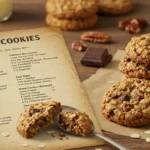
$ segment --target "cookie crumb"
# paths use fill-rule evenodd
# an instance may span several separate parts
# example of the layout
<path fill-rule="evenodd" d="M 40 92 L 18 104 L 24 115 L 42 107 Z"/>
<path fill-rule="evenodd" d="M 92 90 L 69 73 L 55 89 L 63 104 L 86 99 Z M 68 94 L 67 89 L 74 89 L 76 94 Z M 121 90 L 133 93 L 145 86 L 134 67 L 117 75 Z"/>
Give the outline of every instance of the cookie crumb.
<path fill-rule="evenodd" d="M 60 137 L 59 139 L 62 140 L 64 139 Z"/>
<path fill-rule="evenodd" d="M 44 144 L 38 144 L 37 147 L 40 148 L 45 148 L 47 146 Z"/>
<path fill-rule="evenodd" d="M 29 144 L 25 143 L 24 144 L 23 142 L 22 147 L 29 147 Z"/>
<path fill-rule="evenodd" d="M 131 134 L 130 137 L 132 138 L 139 139 L 141 136 L 138 134 Z"/>
<path fill-rule="evenodd" d="M 9 137 L 11 135 L 7 132 L 5 132 L 1 134 L 3 135 L 1 136 L 5 137 Z"/>
<path fill-rule="evenodd" d="M 108 83 L 112 84 L 117 82 L 113 80 L 109 80 L 111 81 L 108 81 Z"/>
<path fill-rule="evenodd" d="M 146 137 L 146 142 L 150 142 L 150 137 L 148 137 L 147 139 Z"/>
<path fill-rule="evenodd" d="M 146 134 L 150 135 L 150 130 L 146 130 L 148 131 L 144 131 L 144 134 Z"/>
<path fill-rule="evenodd" d="M 69 140 L 68 136 L 67 138 L 66 136 L 66 140 Z"/>
<path fill-rule="evenodd" d="M 60 132 L 59 135 L 61 137 L 65 137 L 66 136 L 64 132 Z"/>
<path fill-rule="evenodd" d="M 47 134 L 52 135 L 50 136 L 55 137 L 55 131 L 47 131 Z"/>

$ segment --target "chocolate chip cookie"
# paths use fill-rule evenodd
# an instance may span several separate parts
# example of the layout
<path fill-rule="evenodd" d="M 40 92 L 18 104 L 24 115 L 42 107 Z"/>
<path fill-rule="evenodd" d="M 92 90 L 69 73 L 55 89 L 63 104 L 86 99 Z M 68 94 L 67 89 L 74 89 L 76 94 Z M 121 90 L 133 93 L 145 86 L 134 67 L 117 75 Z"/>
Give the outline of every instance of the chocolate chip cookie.
<path fill-rule="evenodd" d="M 89 117 L 86 113 L 84 113 L 77 111 L 73 111 L 71 112 L 64 112 L 60 114 L 59 118 L 59 122 L 60 126 L 70 132 L 84 136 L 89 136 L 87 135 L 91 134 L 93 127 L 92 123 Z"/>
<path fill-rule="evenodd" d="M 113 15 L 124 14 L 129 12 L 133 9 L 133 5 L 132 0 L 98 0 L 99 2 L 99 12 L 101 13 Z"/>
<path fill-rule="evenodd" d="M 54 118 L 62 111 L 62 108 L 60 102 L 50 101 L 46 101 L 48 102 L 43 102 L 31 105 L 21 114 L 18 120 L 17 125 L 17 129 L 20 134 L 24 137 L 27 138 L 31 138 L 35 136 L 41 128 L 46 128 L 46 127 L 54 122 Z"/>
<path fill-rule="evenodd" d="M 48 0 L 46 5 L 46 9 L 48 13 L 49 13 L 57 18 L 62 19 L 81 19 L 88 18 L 94 15 L 95 15 L 98 10 L 98 6 L 96 2 L 97 1 L 91 0 L 86 1 L 88 0 Z"/>
<path fill-rule="evenodd" d="M 133 78 L 128 78 L 126 75 L 121 81 L 113 85 L 106 93 L 102 101 L 101 102 L 101 111 L 104 116 L 109 120 L 111 121 L 125 126 L 134 127 L 142 126 L 150 123 L 150 82 L 149 80 Z"/>
<path fill-rule="evenodd" d="M 46 18 L 46 23 L 51 26 L 54 26 L 58 27 L 63 30 L 76 30 L 87 29 L 92 27 L 95 26 L 98 20 L 98 19 L 97 15 L 95 15 L 91 17 L 84 19 L 76 19 L 78 20 L 70 19 L 59 19 L 55 17 L 50 14 L 48 14 Z"/>
<path fill-rule="evenodd" d="M 150 65 L 146 65 L 142 63 L 136 63 L 136 62 L 131 60 L 128 56 L 126 56 L 122 59 L 121 60 L 121 61 L 119 65 L 119 70 L 123 73 L 128 75 L 129 77 L 134 78 L 146 79 L 150 79 Z"/>
<path fill-rule="evenodd" d="M 136 37 L 132 38 L 130 42 L 128 44 L 126 48 L 126 52 L 129 57 L 137 63 L 144 63 L 146 65 L 150 64 L 150 34 L 146 34 L 139 37 Z"/>

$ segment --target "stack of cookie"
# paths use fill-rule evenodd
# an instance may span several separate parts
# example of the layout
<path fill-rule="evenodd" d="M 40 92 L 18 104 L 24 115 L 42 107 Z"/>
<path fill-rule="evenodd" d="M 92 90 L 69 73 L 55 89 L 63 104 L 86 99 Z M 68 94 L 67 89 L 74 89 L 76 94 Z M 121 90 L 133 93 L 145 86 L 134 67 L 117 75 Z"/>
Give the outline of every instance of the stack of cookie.
<path fill-rule="evenodd" d="M 92 27 L 97 24 L 98 19 L 97 15 L 98 7 L 96 1 L 92 0 L 52 0 L 48 0 L 46 4 L 46 10 L 48 14 L 47 13 L 46 19 L 46 23 L 51 26 L 56 26 L 64 30 L 74 30 L 87 29 Z"/>
<path fill-rule="evenodd" d="M 122 79 L 111 87 L 106 93 L 102 101 L 101 102 L 101 110 L 103 115 L 109 120 L 117 123 L 123 125 L 133 127 L 141 126 L 145 125 L 150 124 L 150 70 L 150 34 L 146 34 L 139 37 L 134 37 L 128 44 L 126 48 L 126 52 L 127 54 L 121 61 L 119 65 L 119 70 L 125 74 L 127 74 Z"/>
<path fill-rule="evenodd" d="M 133 4 L 132 0 L 98 0 L 99 2 L 99 12 L 104 14 L 115 15 L 125 14 L 129 12 L 133 9 Z"/>

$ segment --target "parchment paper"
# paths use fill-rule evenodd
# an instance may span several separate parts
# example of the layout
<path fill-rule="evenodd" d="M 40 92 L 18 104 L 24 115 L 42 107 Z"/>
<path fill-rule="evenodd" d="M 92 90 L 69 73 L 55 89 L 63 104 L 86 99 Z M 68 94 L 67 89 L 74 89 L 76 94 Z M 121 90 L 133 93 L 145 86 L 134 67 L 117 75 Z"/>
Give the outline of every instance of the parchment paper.
<path fill-rule="evenodd" d="M 58 135 L 59 131 L 55 124 L 45 129 L 40 131 L 34 138 L 28 139 L 24 138 L 18 133 L 16 129 L 16 125 L 18 118 L 20 114 L 28 105 L 39 102 L 44 101 L 52 100 L 59 101 L 64 105 L 72 106 L 82 111 L 87 113 L 90 117 L 94 124 L 96 131 L 101 133 L 101 130 L 83 87 L 79 79 L 76 71 L 67 48 L 61 33 L 59 29 L 55 28 L 38 28 L 40 29 L 21 30 L 19 31 L 3 32 L 0 33 L 0 92 L 0 150 L 38 150 L 37 144 L 43 144 L 46 146 L 43 150 L 51 150 L 56 149 L 58 150 L 97 145 L 103 144 L 103 141 L 90 136 L 85 138 L 77 136 L 72 136 L 67 134 L 69 140 L 66 139 L 60 140 Z M 50 130 L 51 131 L 56 131 L 56 136 L 52 137 L 46 133 Z M 11 135 L 8 138 L 1 135 L 5 132 L 7 132 Z M 21 147 L 25 143 L 29 144 L 29 147 Z"/>
<path fill-rule="evenodd" d="M 125 55 L 125 52 L 120 50 L 118 50 L 114 57 L 112 61 L 106 68 L 102 68 L 97 71 L 96 74 L 93 75 L 88 79 L 83 82 L 84 87 L 90 99 L 91 104 L 95 112 L 99 122 L 102 129 L 107 131 L 121 135 L 129 136 L 134 133 L 136 133 L 141 134 L 141 138 L 145 139 L 147 137 L 143 132 L 147 130 L 150 130 L 150 125 L 139 128 L 132 128 L 119 125 L 115 123 L 109 121 L 105 118 L 103 116 L 100 111 L 100 102 L 102 99 L 104 94 L 108 89 L 110 87 L 116 82 L 120 80 L 123 75 L 123 74 L 119 72 L 118 67 L 119 62 L 121 58 Z"/>

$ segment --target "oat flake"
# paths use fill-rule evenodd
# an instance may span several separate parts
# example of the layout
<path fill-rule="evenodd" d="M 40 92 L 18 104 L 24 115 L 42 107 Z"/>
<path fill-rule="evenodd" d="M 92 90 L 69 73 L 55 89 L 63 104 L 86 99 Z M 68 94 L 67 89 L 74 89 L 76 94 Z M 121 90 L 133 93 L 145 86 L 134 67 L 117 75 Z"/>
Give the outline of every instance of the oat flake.
<path fill-rule="evenodd" d="M 138 134 L 131 134 L 130 137 L 132 138 L 139 139 L 141 136 Z"/>
<path fill-rule="evenodd" d="M 150 130 L 146 130 L 148 131 L 144 131 L 144 134 L 146 134 L 150 135 Z"/>
<path fill-rule="evenodd" d="M 24 144 L 23 142 L 22 147 L 29 147 L 29 144 L 25 143 Z"/>
<path fill-rule="evenodd" d="M 147 139 L 146 137 L 146 142 L 150 142 L 150 137 L 148 137 Z"/>
<path fill-rule="evenodd" d="M 37 147 L 40 148 L 45 148 L 47 146 L 44 144 L 38 144 Z"/>
<path fill-rule="evenodd" d="M 1 134 L 3 135 L 1 136 L 5 137 L 9 137 L 11 135 L 7 132 L 5 132 Z"/>

